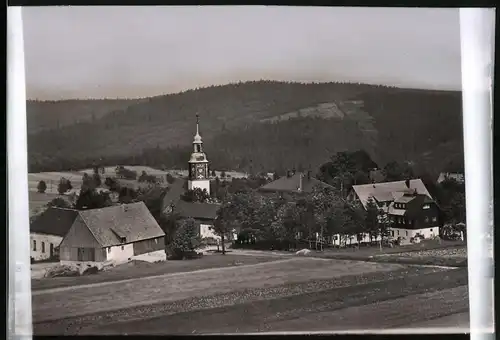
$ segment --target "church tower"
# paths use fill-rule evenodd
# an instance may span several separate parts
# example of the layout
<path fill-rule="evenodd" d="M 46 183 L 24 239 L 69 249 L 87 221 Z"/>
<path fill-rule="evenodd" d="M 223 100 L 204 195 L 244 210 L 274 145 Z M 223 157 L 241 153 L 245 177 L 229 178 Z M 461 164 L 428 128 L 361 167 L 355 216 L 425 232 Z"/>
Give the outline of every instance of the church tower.
<path fill-rule="evenodd" d="M 193 151 L 190 158 L 189 163 L 189 168 L 188 189 L 192 190 L 196 188 L 205 189 L 210 195 L 210 185 L 208 163 L 209 163 L 203 150 L 203 144 L 202 139 L 199 133 L 199 117 L 197 113 L 196 118 L 196 134 L 193 141 Z"/>

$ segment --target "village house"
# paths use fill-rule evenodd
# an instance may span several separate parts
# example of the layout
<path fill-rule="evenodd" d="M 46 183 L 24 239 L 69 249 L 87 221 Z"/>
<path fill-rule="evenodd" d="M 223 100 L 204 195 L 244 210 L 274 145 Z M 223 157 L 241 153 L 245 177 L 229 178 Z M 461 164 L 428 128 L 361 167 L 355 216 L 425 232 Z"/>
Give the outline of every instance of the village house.
<path fill-rule="evenodd" d="M 436 180 L 437 184 L 438 184 L 446 180 L 454 180 L 457 182 L 462 184 L 465 183 L 465 177 L 463 173 L 457 173 L 445 172 L 441 172 L 438 177 L 437 182 Z"/>
<path fill-rule="evenodd" d="M 69 230 L 78 215 L 78 211 L 71 209 L 58 208 L 54 207 L 50 207 L 39 216 L 38 215 L 30 225 L 30 256 L 32 261 L 37 261 L 53 259 L 58 261 L 58 248 L 63 238 Z"/>
<path fill-rule="evenodd" d="M 279 178 L 278 179 L 266 184 L 259 188 L 259 191 L 265 193 L 276 193 L 286 197 L 292 194 L 311 193 L 314 188 L 318 186 L 322 188 L 334 188 L 328 184 L 317 179 L 312 176 L 311 171 L 308 171 L 305 173 L 292 170 L 287 172 L 287 175 Z"/>
<path fill-rule="evenodd" d="M 108 261 L 125 262 L 135 256 L 164 249 L 164 233 L 143 202 L 134 203 L 97 209 L 78 211 L 75 219 L 67 233 L 60 244 L 60 259 L 62 263 L 69 262 L 103 262 Z"/>
<path fill-rule="evenodd" d="M 413 239 L 419 236 L 428 239 L 439 235 L 440 222 L 439 219 L 439 209 L 435 201 L 430 194 L 421 179 L 413 179 L 411 180 L 368 184 L 362 185 L 354 185 L 347 198 L 350 201 L 359 200 L 366 210 L 370 198 L 383 211 L 387 213 L 390 225 L 390 237 L 394 239 L 398 239 L 403 243 L 408 243 Z"/>

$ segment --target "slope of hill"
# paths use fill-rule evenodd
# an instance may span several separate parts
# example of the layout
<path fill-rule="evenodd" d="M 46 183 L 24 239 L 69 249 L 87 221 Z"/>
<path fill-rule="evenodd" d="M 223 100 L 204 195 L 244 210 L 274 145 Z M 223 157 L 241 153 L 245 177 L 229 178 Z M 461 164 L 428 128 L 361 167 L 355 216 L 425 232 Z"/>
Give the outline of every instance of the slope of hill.
<path fill-rule="evenodd" d="M 387 161 L 420 159 L 423 154 L 444 143 L 453 143 L 461 140 L 461 96 L 459 92 L 412 90 L 369 85 L 332 83 L 309 84 L 260 81 L 218 86 L 129 102 L 121 109 L 112 109 L 106 114 L 105 104 L 99 108 L 100 116 L 88 121 L 30 134 L 28 138 L 29 148 L 30 171 L 50 171 L 84 167 L 101 157 L 111 165 L 116 163 L 135 164 L 156 162 L 148 165 L 184 166 L 194 130 L 194 114 L 200 112 L 202 134 L 214 168 L 228 168 L 247 171 L 250 167 L 265 170 L 298 166 L 307 167 L 326 160 L 334 151 L 364 148 L 382 165 Z M 43 113 L 38 113 L 37 124 L 42 125 Z M 73 120 L 77 117 L 76 111 L 68 110 Z M 58 106 L 62 103 L 54 102 L 54 111 Z M 88 117 L 95 108 L 84 113 Z M 79 103 L 80 108 L 86 105 Z"/>
<path fill-rule="evenodd" d="M 137 104 L 143 100 L 137 99 L 132 100 L 126 99 L 96 99 L 92 100 L 74 100 L 52 101 L 47 101 L 27 100 L 27 113 L 28 133 L 35 133 L 40 131 L 54 129 L 70 125 L 77 123 L 90 121 L 98 119 L 115 110 L 123 110 L 133 104 Z"/>

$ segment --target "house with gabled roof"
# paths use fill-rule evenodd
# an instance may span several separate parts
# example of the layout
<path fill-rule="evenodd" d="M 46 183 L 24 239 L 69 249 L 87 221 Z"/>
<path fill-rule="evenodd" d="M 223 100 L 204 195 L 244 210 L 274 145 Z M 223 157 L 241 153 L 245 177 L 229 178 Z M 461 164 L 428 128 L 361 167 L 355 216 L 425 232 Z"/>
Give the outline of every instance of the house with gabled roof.
<path fill-rule="evenodd" d="M 412 180 L 368 184 L 362 185 L 353 185 L 352 189 L 347 198 L 350 201 L 358 200 L 363 206 L 365 210 L 370 199 L 383 211 L 387 214 L 390 224 L 390 229 L 391 237 L 405 241 L 409 241 L 413 238 L 420 236 L 424 238 L 431 238 L 438 235 L 440 226 L 438 206 L 421 179 L 410 179 Z"/>
<path fill-rule="evenodd" d="M 37 216 L 30 225 L 30 256 L 33 261 L 38 261 L 58 258 L 58 248 L 63 238 L 69 230 L 78 215 L 78 211 L 71 209 L 51 207 L 44 211 L 41 215 Z"/>
<path fill-rule="evenodd" d="M 324 182 L 317 179 L 312 176 L 310 171 L 304 173 L 302 172 L 288 171 L 286 176 L 281 177 L 271 182 L 266 184 L 259 188 L 259 192 L 270 193 L 276 193 L 284 195 L 288 194 L 292 194 L 311 193 L 315 187 L 328 188 L 333 188 L 332 186 Z"/>
<path fill-rule="evenodd" d="M 143 202 L 139 202 L 103 208 L 78 211 L 75 219 L 59 246 L 60 258 L 61 262 L 85 262 L 126 261 L 135 256 L 165 249 L 164 233 Z"/>

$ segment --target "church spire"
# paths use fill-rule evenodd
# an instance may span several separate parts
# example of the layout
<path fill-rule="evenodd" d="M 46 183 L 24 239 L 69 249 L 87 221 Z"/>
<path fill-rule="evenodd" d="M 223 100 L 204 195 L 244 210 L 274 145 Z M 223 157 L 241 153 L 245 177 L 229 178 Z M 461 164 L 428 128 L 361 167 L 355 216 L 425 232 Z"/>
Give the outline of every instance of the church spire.
<path fill-rule="evenodd" d="M 196 135 L 199 136 L 199 115 L 200 114 L 196 113 Z"/>

